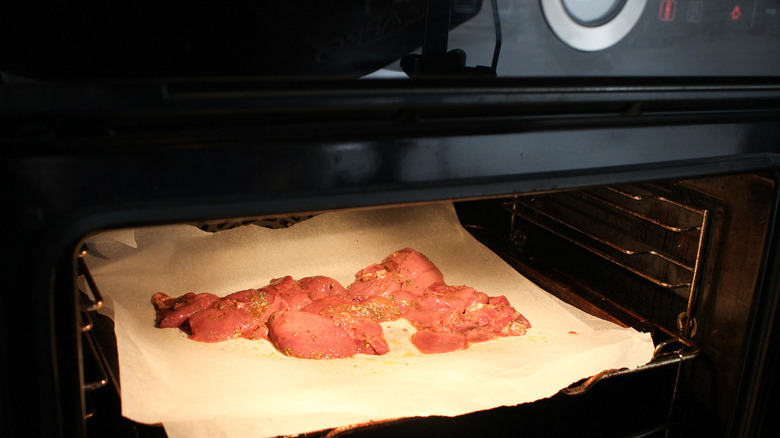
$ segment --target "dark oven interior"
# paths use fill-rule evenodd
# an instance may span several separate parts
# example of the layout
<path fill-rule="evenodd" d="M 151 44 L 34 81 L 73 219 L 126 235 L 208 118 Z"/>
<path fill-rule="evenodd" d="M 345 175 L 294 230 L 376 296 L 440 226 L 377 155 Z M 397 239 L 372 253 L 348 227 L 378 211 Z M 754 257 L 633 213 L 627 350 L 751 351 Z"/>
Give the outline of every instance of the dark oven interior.
<path fill-rule="evenodd" d="M 639 370 L 610 370 L 567 388 L 548 400 L 453 417 L 398 419 L 384 424 L 308 434 L 312 436 L 384 436 L 445 434 L 449 436 L 516 436 L 520 434 L 568 436 L 657 436 L 704 433 L 715 437 L 735 427 L 733 412 L 739 410 L 747 342 L 757 301 L 761 269 L 773 206 L 776 182 L 771 173 L 761 172 L 702 178 L 614 185 L 477 200 L 456 201 L 456 209 L 463 225 L 477 238 L 523 274 L 549 292 L 598 317 L 653 333 L 657 351 L 651 363 Z M 89 310 L 85 312 L 84 359 L 86 430 L 89 435 L 165 436 L 162 427 L 136 424 L 120 418 L 118 370 L 112 320 Z M 200 222 L 197 226 L 212 232 L 253 223 L 272 228 L 290 226 L 314 214 Z M 81 294 L 86 309 L 101 297 Z"/>

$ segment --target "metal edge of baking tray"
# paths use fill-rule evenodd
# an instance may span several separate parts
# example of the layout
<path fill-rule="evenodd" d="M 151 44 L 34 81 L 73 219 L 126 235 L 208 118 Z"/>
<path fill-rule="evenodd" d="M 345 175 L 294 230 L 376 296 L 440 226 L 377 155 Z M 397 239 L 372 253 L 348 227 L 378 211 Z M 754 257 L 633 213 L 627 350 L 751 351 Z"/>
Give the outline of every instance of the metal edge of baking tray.
<path fill-rule="evenodd" d="M 560 393 L 568 395 L 582 395 L 599 382 L 609 378 L 625 374 L 643 371 L 669 365 L 680 364 L 685 361 L 691 360 L 697 357 L 700 350 L 689 341 L 679 337 L 665 340 L 657 344 L 655 348 L 654 353 L 650 361 L 646 364 L 633 369 L 625 368 L 605 370 L 588 378 L 579 381 L 560 391 Z M 672 348 L 674 345 L 678 349 L 671 351 L 665 351 L 667 347 Z"/>

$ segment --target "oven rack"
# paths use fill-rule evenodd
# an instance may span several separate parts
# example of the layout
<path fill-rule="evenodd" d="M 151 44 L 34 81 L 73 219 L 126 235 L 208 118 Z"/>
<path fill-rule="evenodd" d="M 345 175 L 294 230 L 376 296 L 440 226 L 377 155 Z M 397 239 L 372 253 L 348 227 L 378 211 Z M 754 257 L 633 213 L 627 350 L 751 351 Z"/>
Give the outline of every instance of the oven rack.
<path fill-rule="evenodd" d="M 623 326 L 631 326 L 638 330 L 651 333 L 656 345 L 652 358 L 648 363 L 634 369 L 623 368 L 606 370 L 575 383 L 559 391 L 564 394 L 573 396 L 585 394 L 598 383 L 617 376 L 668 366 L 679 365 L 694 359 L 700 354 L 700 348 L 687 337 L 678 332 L 673 332 L 658 324 L 649 321 L 629 309 L 624 308 L 604 296 L 598 296 L 599 306 L 595 307 L 584 298 L 567 293 L 559 294 L 559 290 L 581 289 L 579 285 L 570 284 L 559 278 L 551 284 L 542 280 L 550 272 L 545 272 L 538 266 L 532 266 L 512 249 L 507 247 L 504 236 L 499 235 L 495 230 L 479 225 L 464 225 L 467 231 L 479 241 L 530 280 L 557 297 L 582 310 L 601 318 Z M 501 202 L 506 208 L 506 203 L 513 203 L 514 199 Z M 580 293 L 591 294 L 580 290 Z"/>
<path fill-rule="evenodd" d="M 101 309 L 103 305 L 103 298 L 94 280 L 87 267 L 84 259 L 87 254 L 87 248 L 83 247 L 76 258 L 78 278 L 84 280 L 84 284 L 79 287 L 81 291 L 80 298 L 80 310 L 82 341 L 82 352 L 88 352 L 90 356 L 84 358 L 85 368 L 82 377 L 82 391 L 85 395 L 84 419 L 87 420 L 94 415 L 96 408 L 91 396 L 91 392 L 104 387 L 112 380 L 110 376 L 110 368 L 105 356 L 98 347 L 94 332 L 93 313 Z M 92 371 L 88 376 L 87 368 Z"/>
<path fill-rule="evenodd" d="M 275 216 L 271 217 L 249 218 L 236 220 L 216 220 L 204 222 L 193 223 L 192 225 L 206 232 L 216 232 L 246 225 L 254 225 L 270 229 L 280 229 L 287 228 L 314 217 L 317 214 L 311 213 L 280 217 Z"/>
<path fill-rule="evenodd" d="M 530 196 L 518 196 L 504 201 L 501 206 L 510 212 L 511 239 L 518 247 L 522 247 L 526 238 L 525 233 L 518 225 L 522 221 L 530 223 L 654 285 L 675 293 L 686 301 L 685 309 L 677 315 L 677 328 L 681 337 L 690 338 L 696 334 L 697 323 L 692 316 L 697 302 L 697 282 L 703 262 L 706 238 L 710 214 L 708 210 L 696 208 L 654 193 L 642 187 L 608 187 L 603 188 Z"/>

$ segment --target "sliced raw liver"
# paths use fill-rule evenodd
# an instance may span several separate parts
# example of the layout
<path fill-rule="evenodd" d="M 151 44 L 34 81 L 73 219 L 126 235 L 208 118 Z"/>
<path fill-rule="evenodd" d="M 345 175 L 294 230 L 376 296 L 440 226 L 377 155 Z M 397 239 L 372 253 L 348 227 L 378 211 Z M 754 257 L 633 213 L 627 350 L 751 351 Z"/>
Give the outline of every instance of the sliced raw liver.
<path fill-rule="evenodd" d="M 312 313 L 300 311 L 285 311 L 274 314 L 267 323 L 269 332 L 269 338 L 278 350 L 289 356 L 308 359 L 326 359 L 350 357 L 359 351 L 356 343 L 344 328 L 338 326 L 329 318 Z"/>
<path fill-rule="evenodd" d="M 231 294 L 214 302 L 208 307 L 193 314 L 189 319 L 189 323 L 191 332 L 190 339 L 202 342 L 217 342 L 240 337 L 255 339 L 265 338 L 266 330 L 263 328 L 267 320 L 273 313 L 286 308 L 286 303 L 277 296 L 266 294 L 263 290 L 249 289 Z"/>
<path fill-rule="evenodd" d="M 460 334 L 448 332 L 437 332 L 424 330 L 415 332 L 411 338 L 412 343 L 420 352 L 429 354 L 436 353 L 442 353 L 465 349 L 469 346 L 466 337 Z"/>
<path fill-rule="evenodd" d="M 181 326 L 195 313 L 206 308 L 219 299 L 216 295 L 208 293 L 194 294 L 196 293 L 188 293 L 177 298 L 170 297 L 163 293 L 156 293 L 152 299 L 157 312 L 157 325 L 161 328 L 176 328 Z"/>

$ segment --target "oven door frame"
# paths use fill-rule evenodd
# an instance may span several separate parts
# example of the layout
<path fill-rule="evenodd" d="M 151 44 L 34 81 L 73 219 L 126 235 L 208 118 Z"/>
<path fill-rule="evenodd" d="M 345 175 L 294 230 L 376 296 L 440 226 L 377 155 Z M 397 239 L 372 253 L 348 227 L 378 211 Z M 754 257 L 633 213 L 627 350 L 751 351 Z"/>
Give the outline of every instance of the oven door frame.
<path fill-rule="evenodd" d="M 709 79 L 695 82 L 640 79 L 600 80 L 569 80 L 421 81 L 298 82 L 232 81 L 60 85 L 32 84 L 0 89 L 0 117 L 6 149 L 2 162 L 4 225 L 3 248 L 13 248 L 14 258 L 2 268 L 10 292 L 3 293 L 3 367 L 10 371 L 2 380 L 4 430 L 40 436 L 84 434 L 83 357 L 79 300 L 72 293 L 76 275 L 74 263 L 81 242 L 91 233 L 113 228 L 237 217 L 542 192 L 587 186 L 761 171 L 777 176 L 780 153 L 780 83 L 771 79 Z M 739 405 L 745 408 L 733 413 L 731 432 L 743 436 L 759 428 L 770 395 L 763 382 L 775 382 L 779 351 L 769 341 L 778 337 L 775 321 L 780 268 L 776 211 L 767 238 L 759 296 L 767 305 L 754 310 L 753 334 L 746 348 Z M 264 167 L 293 170 L 299 179 L 256 172 Z M 19 296 L 31 297 L 35 305 L 23 312 L 16 311 Z M 349 165 L 376 165 L 375 172 L 359 173 Z"/>

